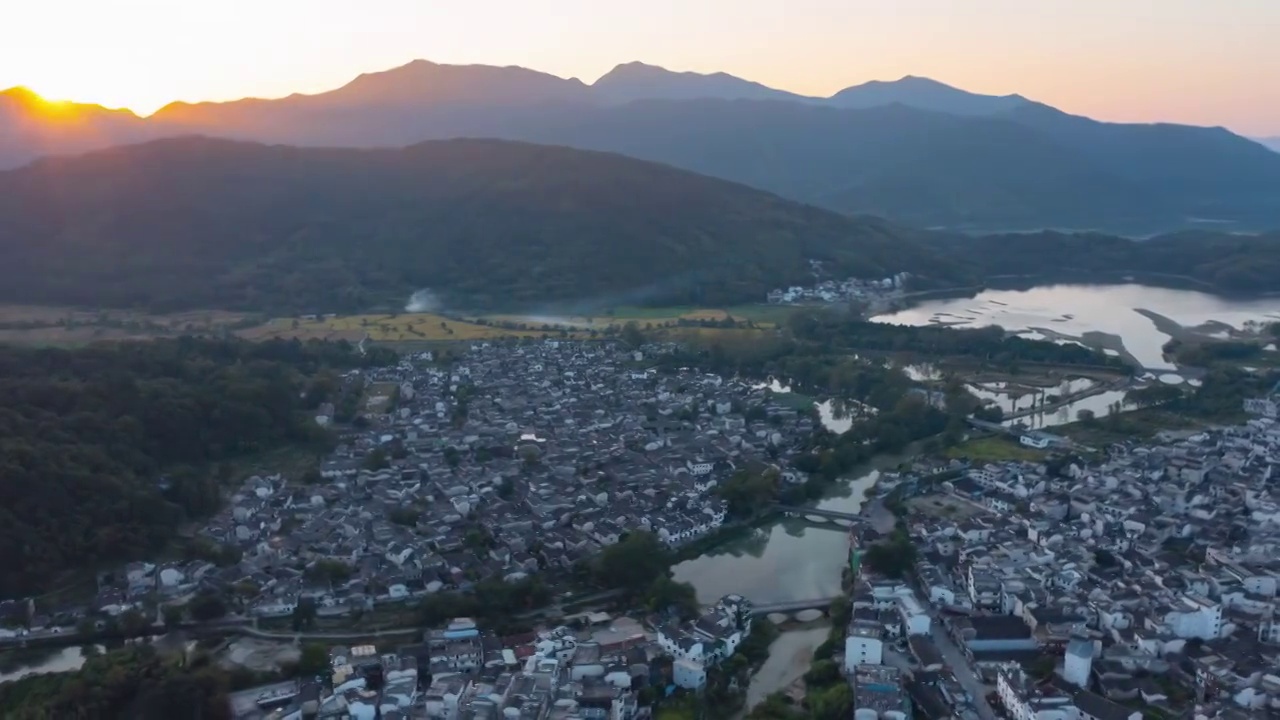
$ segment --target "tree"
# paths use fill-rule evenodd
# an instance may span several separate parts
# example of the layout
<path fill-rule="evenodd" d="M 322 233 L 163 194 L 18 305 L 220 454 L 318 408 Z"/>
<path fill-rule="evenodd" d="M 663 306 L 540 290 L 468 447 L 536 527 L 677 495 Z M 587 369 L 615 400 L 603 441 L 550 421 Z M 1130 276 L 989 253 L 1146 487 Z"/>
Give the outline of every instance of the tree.
<path fill-rule="evenodd" d="M 226 615 L 227 609 L 225 604 L 220 597 L 212 593 L 201 593 L 191 600 L 188 606 L 188 610 L 193 620 L 200 622 L 206 622 L 220 618 Z"/>
<path fill-rule="evenodd" d="M 1093 425 L 1096 421 L 1096 414 L 1091 409 L 1079 409 L 1076 414 L 1077 421 L 1078 421 L 1085 425 Z"/>
<path fill-rule="evenodd" d="M 148 633 L 152 627 L 152 620 L 138 610 L 132 608 L 120 614 L 117 619 L 120 631 L 125 635 L 129 637 L 134 637 Z"/>
<path fill-rule="evenodd" d="M 595 574 L 599 582 L 606 587 L 623 589 L 638 594 L 648 587 L 660 576 L 665 575 L 669 567 L 669 551 L 655 535 L 649 532 L 640 531 L 631 533 L 619 542 L 606 548 L 597 558 Z"/>
<path fill-rule="evenodd" d="M 340 560 L 325 558 L 320 558 L 307 568 L 305 575 L 308 579 L 318 582 L 334 585 L 344 583 L 351 577 L 353 570 L 349 564 Z"/>
<path fill-rule="evenodd" d="M 1041 655 L 1032 662 L 1028 670 L 1030 675 L 1035 678 L 1043 680 L 1049 678 L 1053 673 L 1056 667 L 1056 661 L 1053 656 L 1045 655 Z"/>
<path fill-rule="evenodd" d="M 390 465 L 390 460 L 387 451 L 381 447 L 376 447 L 367 454 L 363 462 L 364 468 L 371 471 L 376 471 L 388 468 Z"/>
<path fill-rule="evenodd" d="M 513 478 L 509 477 L 504 477 L 499 485 L 497 492 L 498 497 L 504 500 L 511 500 L 515 494 L 515 483 Z"/>
<path fill-rule="evenodd" d="M 297 675 L 303 678 L 326 674 L 331 665 L 328 651 L 324 645 L 317 643 L 306 643 L 302 647 L 297 666 Z"/>
<path fill-rule="evenodd" d="M 391 509 L 388 513 L 388 519 L 397 524 L 409 527 L 414 527 L 422 514 L 411 507 L 398 507 Z"/>
<path fill-rule="evenodd" d="M 447 465 L 451 468 L 456 468 L 459 466 L 461 458 L 458 449 L 452 446 L 446 446 L 443 450 L 443 457 Z"/>
<path fill-rule="evenodd" d="M 853 716 L 854 702 L 852 690 L 849 684 L 844 682 L 839 682 L 824 689 L 806 701 L 810 708 L 813 720 L 846 720 Z"/>
<path fill-rule="evenodd" d="M 181 605 L 164 605 L 162 608 L 162 616 L 166 628 L 173 628 L 181 624 L 185 616 L 185 607 Z"/>
<path fill-rule="evenodd" d="M 726 501 L 728 513 L 735 517 L 751 517 L 765 509 L 777 501 L 779 494 L 779 474 L 771 468 L 763 471 L 740 470 L 716 488 L 716 494 Z"/>
<path fill-rule="evenodd" d="M 295 631 L 299 631 L 310 628 L 314 625 L 317 613 L 317 608 L 314 600 L 310 598 L 300 598 L 297 603 L 291 616 L 291 626 Z"/>
<path fill-rule="evenodd" d="M 904 534 L 897 534 L 889 543 L 875 543 L 868 548 L 862 559 L 863 565 L 870 569 L 888 576 L 896 578 L 904 577 L 914 566 L 916 555 L 916 550 L 909 538 Z"/>
<path fill-rule="evenodd" d="M 631 348 L 638 348 L 645 344 L 646 339 L 638 324 L 634 321 L 628 321 L 623 325 L 620 336 L 621 341 Z"/>
<path fill-rule="evenodd" d="M 650 609 L 660 612 L 669 610 L 674 612 L 683 619 L 691 619 L 697 616 L 700 608 L 695 589 L 691 584 L 684 582 L 677 582 L 664 574 L 655 579 L 649 588 L 647 601 Z"/>
<path fill-rule="evenodd" d="M 809 688 L 821 687 L 841 681 L 841 672 L 839 664 L 829 659 L 814 661 L 809 671 L 804 676 L 805 683 Z"/>

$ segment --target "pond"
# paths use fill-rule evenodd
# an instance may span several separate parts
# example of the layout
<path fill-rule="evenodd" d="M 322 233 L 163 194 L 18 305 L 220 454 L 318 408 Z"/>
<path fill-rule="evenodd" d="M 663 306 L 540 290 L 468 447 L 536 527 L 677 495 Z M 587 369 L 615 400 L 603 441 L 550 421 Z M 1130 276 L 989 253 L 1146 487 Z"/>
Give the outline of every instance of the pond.
<path fill-rule="evenodd" d="M 32 675 L 51 673 L 70 672 L 80 669 L 86 661 L 82 648 L 78 646 L 73 646 L 52 650 L 47 654 L 28 662 L 20 663 L 16 668 L 4 673 L 0 673 L 0 683 L 19 680 Z M 99 646 L 100 651 L 105 649 Z"/>

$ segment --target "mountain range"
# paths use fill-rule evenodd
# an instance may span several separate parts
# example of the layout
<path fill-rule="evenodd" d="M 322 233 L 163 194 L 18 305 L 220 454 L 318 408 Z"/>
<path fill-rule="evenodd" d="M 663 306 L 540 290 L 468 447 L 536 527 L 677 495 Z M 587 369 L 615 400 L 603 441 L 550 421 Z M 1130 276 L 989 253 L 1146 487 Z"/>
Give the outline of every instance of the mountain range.
<path fill-rule="evenodd" d="M 909 224 L 978 230 L 1066 227 L 1145 233 L 1204 224 L 1231 229 L 1252 229 L 1280 223 L 1280 155 L 1222 128 L 1104 123 L 1068 114 L 1019 96 L 981 96 L 917 76 L 853 86 L 826 98 L 803 97 L 726 74 L 679 73 L 640 63 L 622 64 L 591 85 L 519 67 L 457 66 L 416 61 L 392 70 L 365 74 L 331 92 L 278 99 L 168 105 L 147 119 L 93 106 L 48 105 L 19 91 L 8 91 L 0 105 L 0 127 L 18 129 L 0 136 L 0 167 L 13 167 L 45 154 L 72 152 L 153 138 L 195 134 L 304 146 L 399 147 L 434 139 L 489 137 L 616 152 L 750 185 L 782 196 L 846 213 L 871 213 Z"/>
<path fill-rule="evenodd" d="M 875 218 L 855 218 L 796 203 L 748 187 L 618 155 L 497 140 L 432 141 L 398 149 L 301 148 L 195 137 L 160 140 L 65 158 L 47 158 L 0 176 L 0 301 L 153 309 L 227 308 L 282 313 L 400 308 L 414 291 L 428 287 L 453 307 L 527 309 L 567 303 L 729 303 L 760 300 L 772 287 L 811 281 L 812 261 L 821 261 L 834 276 L 880 278 L 907 269 L 947 285 L 962 281 L 959 269 L 913 239 L 916 233 Z"/>
<path fill-rule="evenodd" d="M 1280 153 L 1280 136 L 1257 138 L 1257 142 L 1279 153 Z"/>
<path fill-rule="evenodd" d="M 381 149 L 306 148 L 187 136 L 107 149 L 72 157 L 46 158 L 0 175 L 0 302 L 130 308 L 163 311 L 217 308 L 284 314 L 398 310 L 412 293 L 427 288 L 451 308 L 531 311 L 594 311 L 624 303 L 725 305 L 760 300 L 771 288 L 812 282 L 815 263 L 829 277 L 881 278 L 907 270 L 919 288 L 973 286 L 995 275 L 1045 281 L 1150 273 L 1222 292 L 1254 293 L 1280 290 L 1280 235 L 1249 237 L 1199 231 L 1138 241 L 1098 234 L 1047 233 L 980 236 L 908 229 L 878 218 L 841 214 L 794 202 L 749 187 L 622 155 L 500 140 L 457 139 Z"/>

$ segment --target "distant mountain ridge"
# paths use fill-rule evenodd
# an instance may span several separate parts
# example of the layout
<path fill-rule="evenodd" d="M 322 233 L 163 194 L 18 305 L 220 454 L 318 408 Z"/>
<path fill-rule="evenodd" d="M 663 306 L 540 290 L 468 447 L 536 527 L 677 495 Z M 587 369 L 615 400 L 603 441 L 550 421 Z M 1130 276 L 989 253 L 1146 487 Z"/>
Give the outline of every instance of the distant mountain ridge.
<path fill-rule="evenodd" d="M 900 104 L 921 109 L 960 115 L 991 115 L 1014 110 L 1032 102 L 1019 95 L 993 96 L 967 92 L 928 78 L 907 76 L 899 80 L 890 82 L 872 81 L 839 91 L 827 100 L 828 104 L 848 108 L 868 108 L 893 104 Z"/>
<path fill-rule="evenodd" d="M 113 110 L 98 105 L 63 102 L 47 102 L 28 88 L 14 87 L 0 92 L 0 169 L 26 163 L 41 155 L 83 152 L 112 144 L 136 142 L 152 136 L 154 128 L 141 118 L 126 110 Z"/>
<path fill-rule="evenodd" d="M 805 97 L 725 74 L 680 73 L 641 63 L 623 63 L 592 84 L 517 67 L 443 65 L 420 60 L 388 71 L 363 74 L 335 91 L 277 99 L 169 105 L 145 120 L 87 106 L 73 110 L 74 123 L 18 117 L 0 104 L 0 127 L 48 126 L 54 130 L 0 135 L 0 168 L 17 166 L 41 155 L 74 152 L 154 138 L 196 134 L 299 146 L 402 147 L 427 140 L 490 137 L 617 152 L 751 185 L 783 196 L 845 212 L 881 214 L 900 222 L 980 231 L 1070 227 L 1142 234 L 1209 224 L 1230 230 L 1280 226 L 1280 155 L 1225 130 L 1165 124 L 1113 124 L 1073 116 L 1018 95 L 980 96 L 919 76 L 852 86 L 828 98 Z"/>
<path fill-rule="evenodd" d="M 1257 142 L 1279 153 L 1280 153 L 1280 136 L 1270 137 L 1256 138 Z"/>

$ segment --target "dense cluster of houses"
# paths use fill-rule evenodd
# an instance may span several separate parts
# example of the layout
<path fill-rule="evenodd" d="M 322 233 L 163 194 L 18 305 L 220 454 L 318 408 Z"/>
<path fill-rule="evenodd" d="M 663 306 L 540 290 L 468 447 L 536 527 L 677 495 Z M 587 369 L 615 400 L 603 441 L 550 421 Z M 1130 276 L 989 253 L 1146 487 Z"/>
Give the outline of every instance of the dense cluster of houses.
<path fill-rule="evenodd" d="M 199 535 L 240 557 L 234 565 L 194 562 L 130 566 L 122 583 L 104 591 L 99 609 L 116 610 L 153 593 L 174 601 L 203 588 L 234 589 L 251 615 L 289 616 L 303 597 L 316 602 L 320 616 L 368 610 L 376 604 L 406 602 L 443 590 L 465 590 L 486 579 L 517 581 L 542 570 L 569 569 L 633 531 L 645 530 L 674 547 L 706 535 L 726 521 L 726 505 L 714 492 L 716 485 L 749 462 L 776 465 L 786 481 L 804 482 L 787 462 L 798 437 L 808 437 L 816 420 L 775 402 L 763 386 L 688 369 L 658 373 L 652 360 L 673 347 L 645 346 L 641 351 L 611 344 L 546 341 L 522 344 L 478 344 L 446 365 L 423 355 L 404 359 L 396 366 L 350 374 L 346 381 L 368 387 L 368 396 L 380 399 L 361 429 L 349 431 L 315 477 L 253 476 Z"/>
<path fill-rule="evenodd" d="M 752 627 L 751 602 L 738 594 L 725 597 L 695 620 L 685 623 L 664 623 L 656 629 L 656 643 L 663 653 L 673 658 L 673 685 L 696 691 L 706 687 L 708 670 L 734 654 L 739 646 L 750 634 Z"/>
<path fill-rule="evenodd" d="M 331 647 L 329 672 L 322 677 L 249 690 L 232 697 L 233 715 L 243 719 L 267 717 L 274 720 L 472 720 L 505 717 L 557 720 L 629 720 L 638 714 L 642 689 L 662 687 L 671 680 L 665 663 L 655 662 L 662 652 L 641 625 L 626 617 L 614 618 L 600 614 L 577 630 L 563 626 L 518 636 L 501 637 L 485 632 L 469 619 L 459 618 L 440 629 L 428 631 L 422 640 L 381 652 L 373 646 Z"/>
<path fill-rule="evenodd" d="M 878 658 L 876 643 L 897 633 L 911 636 L 910 648 L 925 670 L 944 669 L 936 639 L 960 649 L 966 661 L 992 684 L 1006 715 L 1021 720 L 1137 720 L 1142 714 L 1187 717 L 1254 717 L 1280 708 L 1280 422 L 1260 417 L 1241 426 L 1161 436 L 1156 443 L 1113 445 L 1104 461 L 1049 468 L 1045 464 L 1013 463 L 968 467 L 961 478 L 941 485 L 959 512 L 912 516 L 908 526 L 921 557 L 915 569 L 918 592 L 940 611 L 938 632 L 910 631 L 908 604 L 880 605 L 879 614 L 855 619 L 867 641 L 850 631 L 850 642 L 860 658 Z M 1027 661 L 1049 656 L 1056 664 L 1052 679 L 1028 676 Z"/>
<path fill-rule="evenodd" d="M 886 278 L 875 280 L 852 278 L 841 280 L 820 280 L 811 285 L 803 286 L 799 285 L 775 289 L 766 294 L 766 301 L 771 304 L 799 304 L 860 302 L 872 306 L 886 306 L 901 298 L 909 274 L 904 272 Z"/>
<path fill-rule="evenodd" d="M 268 717 L 272 720 L 366 719 L 473 720 L 501 717 L 535 718 L 539 720 L 631 720 L 649 712 L 641 702 L 641 691 L 664 692 L 674 686 L 698 691 L 706 684 L 706 670 L 732 654 L 751 630 L 750 603 L 740 596 L 728 596 L 706 610 L 698 620 L 682 625 L 669 625 L 663 617 L 647 618 L 645 623 L 601 613 L 588 613 L 575 620 L 576 627 L 561 626 L 515 636 L 502 637 L 486 632 L 470 619 L 460 617 L 442 628 L 427 631 L 421 640 L 381 653 L 373 646 L 335 646 L 330 649 L 331 668 L 327 676 L 244 691 L 232 698 L 233 715 L 242 719 Z"/>

